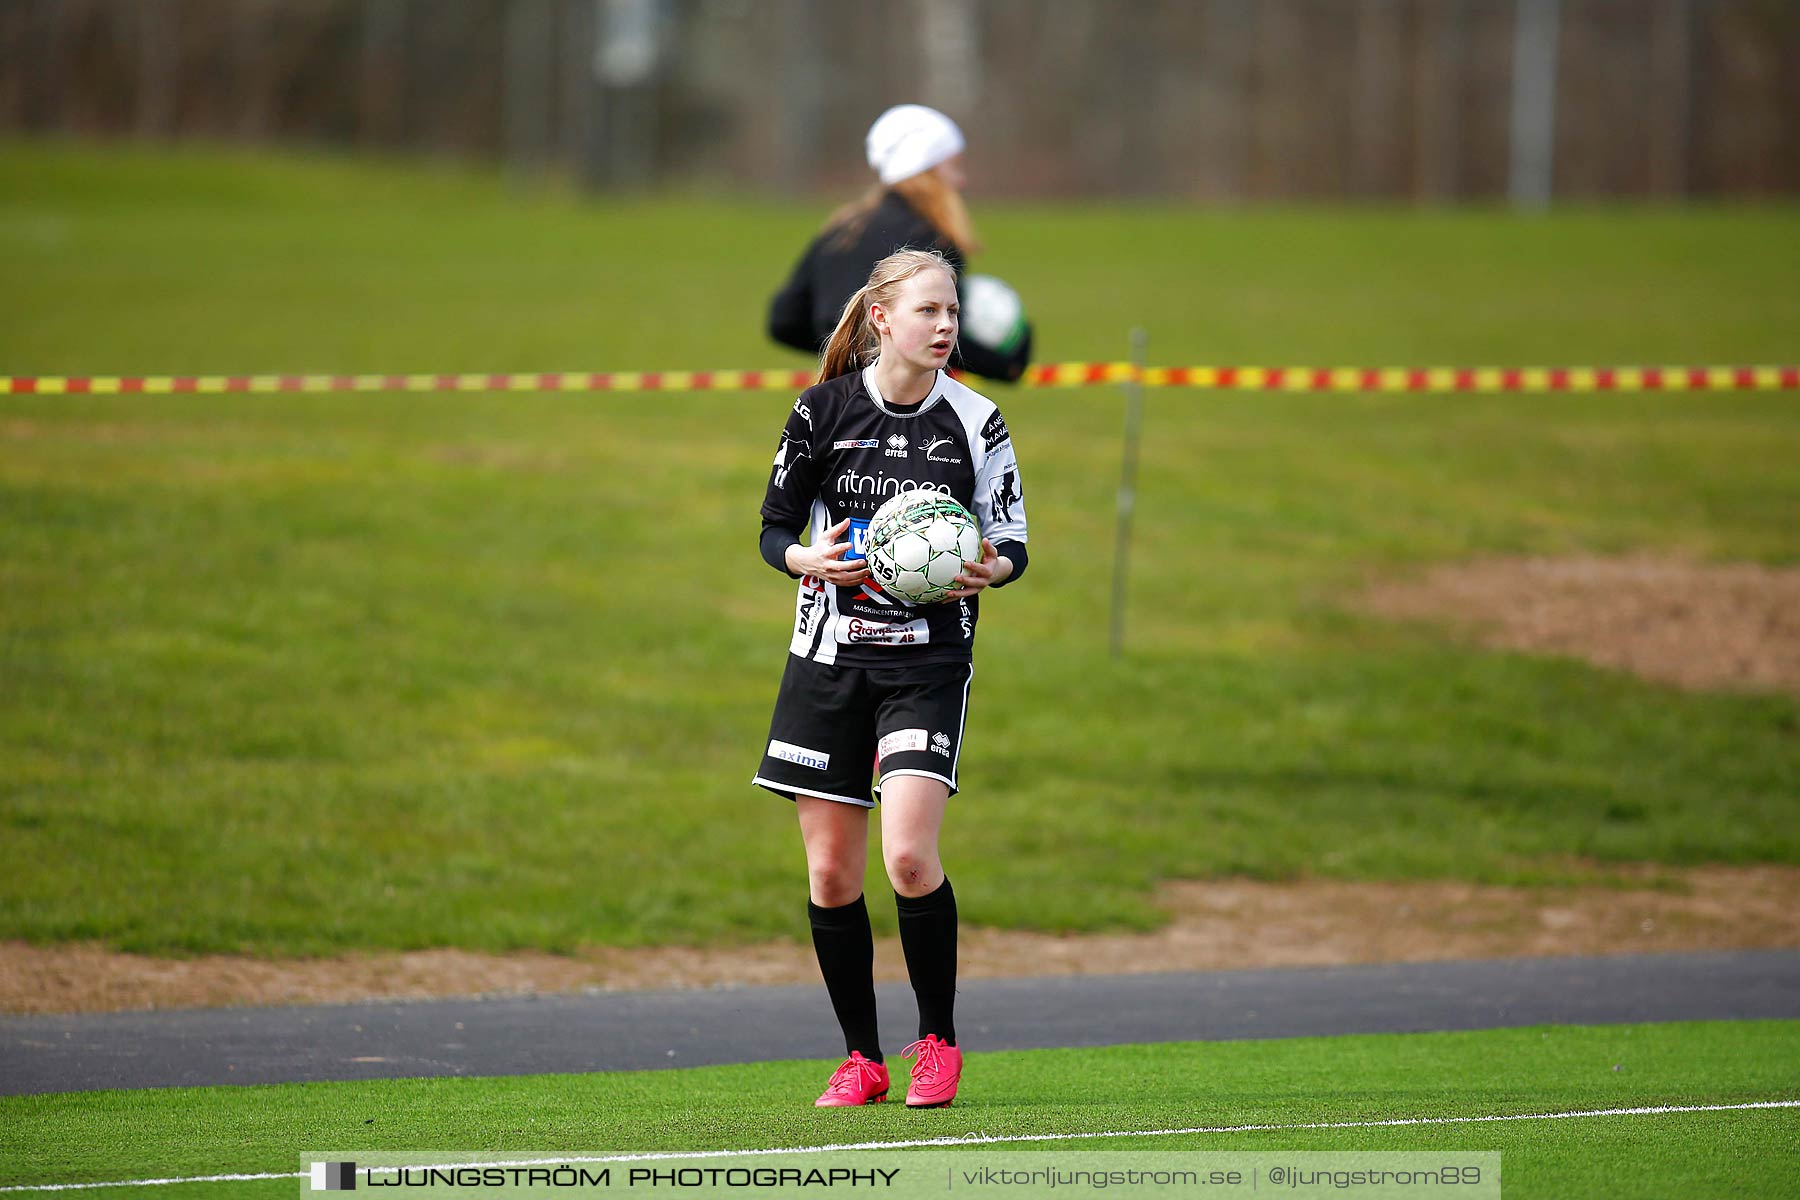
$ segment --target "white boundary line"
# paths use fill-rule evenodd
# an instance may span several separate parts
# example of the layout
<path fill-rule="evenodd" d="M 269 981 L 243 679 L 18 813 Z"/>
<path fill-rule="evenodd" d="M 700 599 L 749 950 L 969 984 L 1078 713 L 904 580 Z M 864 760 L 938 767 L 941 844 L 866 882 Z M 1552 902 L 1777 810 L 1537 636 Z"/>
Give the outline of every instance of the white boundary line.
<path fill-rule="evenodd" d="M 1667 1105 L 1540 1113 L 1398 1118 L 1362 1121 L 1255 1124 L 1138 1130 L 1002 1135 L 975 1134 L 919 1139 L 734 1150 L 644 1152 L 601 1156 L 574 1155 L 532 1159 L 404 1165 L 409 1168 L 515 1167 L 811 1154 L 828 1152 L 901 1149 L 1223 1133 L 1321 1130 L 1512 1122 L 1620 1116 L 1800 1108 L 1800 1099 L 1713 1105 Z M 249 1173 L 111 1181 L 107 1182 L 0 1186 L 0 1193 L 84 1190 L 103 1188 L 306 1178 L 305 1172 Z M 400 1167 L 364 1167 L 358 1173 L 393 1171 Z"/>

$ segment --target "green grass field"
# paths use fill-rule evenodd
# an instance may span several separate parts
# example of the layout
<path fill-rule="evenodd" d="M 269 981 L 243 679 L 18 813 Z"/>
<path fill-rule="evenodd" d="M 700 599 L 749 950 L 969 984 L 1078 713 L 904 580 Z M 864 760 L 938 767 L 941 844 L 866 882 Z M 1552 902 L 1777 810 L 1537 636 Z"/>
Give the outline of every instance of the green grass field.
<path fill-rule="evenodd" d="M 1549 1028 L 980 1054 L 972 1057 L 958 1103 L 948 1110 L 914 1112 L 894 1103 L 851 1111 L 810 1108 L 825 1069 L 815 1061 L 658 1072 L 112 1092 L 0 1099 L 0 1185 L 291 1171 L 304 1152 L 537 1151 L 574 1154 L 800 1147 L 941 1137 L 1063 1134 L 1553 1113 L 1631 1107 L 1724 1105 L 1799 1099 L 1800 1021 Z M 1000 1145 L 1011 1150 L 1498 1150 L 1508 1197 L 1773 1197 L 1800 1194 L 1800 1108 L 1500 1122 L 1217 1133 Z M 291 1195 L 297 1183 L 289 1180 L 99 1191 L 167 1198 Z"/>
<path fill-rule="evenodd" d="M 0 938 L 89 939 L 147 952 L 312 953 L 440 945 L 490 949 L 743 940 L 803 934 L 801 857 L 786 806 L 747 786 L 784 652 L 791 588 L 755 557 L 756 509 L 787 395 L 0 398 Z M 964 781 L 946 848 L 967 920 L 1065 930 L 1153 926 L 1159 880 L 1232 874 L 1537 882 L 1602 877 L 1621 863 L 1800 862 L 1800 711 L 1792 697 L 1685 694 L 1567 661 L 1472 649 L 1447 632 L 1361 616 L 1353 598 L 1368 577 L 1487 554 L 1660 553 L 1704 561 L 1800 562 L 1800 407 L 1791 395 L 1398 398 L 1152 394 L 1141 484 L 1129 654 L 1107 658 L 1106 607 L 1121 406 L 1114 392 L 998 392 L 1023 457 L 1033 529 L 1033 575 L 987 605 Z M 760 336 L 762 305 L 825 206 L 685 196 L 605 203 L 507 191 L 481 174 L 366 163 L 0 144 L 0 374 L 584 370 L 799 365 Z M 1768 1021 L 979 1054 L 954 1110 L 815 1113 L 820 1062 L 633 1074 L 116 1092 L 0 1099 L 0 1186 L 290 1170 L 306 1150 L 633 1151 L 1341 1121 L 1794 1100 L 1800 1025 Z M 1149 329 L 1153 361 L 1336 365 L 1793 362 L 1800 319 L 1800 214 L 1791 209 L 1573 211 L 1527 221 L 1494 212 L 978 207 L 992 270 L 1027 296 L 1044 361 L 1122 357 L 1130 324 Z M 1109 1140 L 1108 1149 L 1475 1149 L 1504 1151 L 1507 1196 L 1797 1195 L 1796 1109 Z M 294 1180 L 103 1191 L 161 1198 L 293 1194 Z"/>
<path fill-rule="evenodd" d="M 0 396 L 0 938 L 93 939 L 136 951 L 291 953 L 444 945 L 491 949 L 744 940 L 801 934 L 802 861 L 787 806 L 748 786 L 784 652 L 792 588 L 755 556 L 756 511 L 788 395 Z M 1791 394 L 1420 398 L 1154 393 L 1149 400 L 1127 657 L 1107 658 L 1106 614 L 1122 400 L 1098 390 L 1000 393 L 1024 463 L 1033 532 L 1033 574 L 986 605 L 969 747 L 945 852 L 969 921 L 1066 930 L 1151 927 L 1159 880 L 1223 875 L 1543 881 L 1604 877 L 1615 863 L 1800 862 L 1800 712 L 1791 696 L 1686 694 L 1568 661 L 1472 649 L 1443 630 L 1392 625 L 1357 613 L 1353 596 L 1371 575 L 1481 555 L 1638 552 L 1783 564 L 1800 558 L 1800 405 Z M 553 192 L 515 197 L 484 175 L 370 164 L 10 144 L 0 148 L 0 373 L 630 369 L 798 364 L 761 338 L 762 306 L 823 207 L 693 198 L 584 203 Z M 1574 211 L 1532 221 L 1489 213 L 980 207 L 988 258 L 1031 302 L 1044 361 L 1121 356 L 1130 323 L 1149 327 L 1154 362 L 1526 364 L 1793 361 L 1800 318 L 1800 214 L 1792 209 Z"/>

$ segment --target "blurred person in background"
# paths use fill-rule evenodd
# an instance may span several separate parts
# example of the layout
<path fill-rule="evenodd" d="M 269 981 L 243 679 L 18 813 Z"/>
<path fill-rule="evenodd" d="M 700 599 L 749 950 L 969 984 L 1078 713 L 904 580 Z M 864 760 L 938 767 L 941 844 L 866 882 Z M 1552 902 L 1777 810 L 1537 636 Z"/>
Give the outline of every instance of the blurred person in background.
<path fill-rule="evenodd" d="M 861 288 L 876 263 L 903 248 L 939 251 L 961 276 L 970 257 L 981 249 L 960 190 L 967 184 L 962 164 L 965 140 L 958 126 L 940 111 L 908 103 L 887 109 L 874 123 L 866 138 L 867 159 L 880 181 L 861 198 L 834 211 L 771 303 L 767 327 L 773 340 L 818 355 L 837 325 L 847 300 Z M 997 381 L 1017 381 L 1031 359 L 1030 328 L 1010 351 L 1002 352 L 963 338 L 950 366 Z"/>

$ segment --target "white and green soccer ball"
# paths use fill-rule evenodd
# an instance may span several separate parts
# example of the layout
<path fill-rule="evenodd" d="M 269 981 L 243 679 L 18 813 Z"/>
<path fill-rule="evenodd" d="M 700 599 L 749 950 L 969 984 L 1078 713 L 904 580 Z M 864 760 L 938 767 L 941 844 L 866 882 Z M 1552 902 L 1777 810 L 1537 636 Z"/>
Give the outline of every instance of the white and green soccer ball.
<path fill-rule="evenodd" d="M 960 282 L 960 337 L 1002 354 L 1011 354 L 1027 331 L 1028 324 L 1022 300 L 1014 289 L 996 277 L 985 275 L 966 275 Z"/>
<path fill-rule="evenodd" d="M 934 490 L 908 489 L 887 500 L 870 520 L 866 552 L 869 569 L 882 590 L 918 605 L 937 602 L 958 587 L 954 580 L 965 562 L 981 562 L 980 533 L 970 513 L 952 497 Z"/>

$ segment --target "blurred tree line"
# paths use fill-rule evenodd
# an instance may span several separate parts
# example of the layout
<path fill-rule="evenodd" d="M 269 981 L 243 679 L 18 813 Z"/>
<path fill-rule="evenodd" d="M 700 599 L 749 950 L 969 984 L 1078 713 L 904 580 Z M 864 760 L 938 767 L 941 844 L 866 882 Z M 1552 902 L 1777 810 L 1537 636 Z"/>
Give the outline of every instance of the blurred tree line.
<path fill-rule="evenodd" d="M 867 181 L 860 144 L 870 119 L 889 103 L 915 99 L 947 110 L 970 134 L 978 190 L 1019 195 L 1171 196 L 1218 200 L 1581 198 L 1790 195 L 1800 190 L 1800 18 L 1797 0 L 896 0 L 873 5 L 822 0 L 0 0 L 0 133 L 325 144 L 501 160 L 520 172 L 567 171 L 598 188 L 688 183 L 847 192 Z"/>

